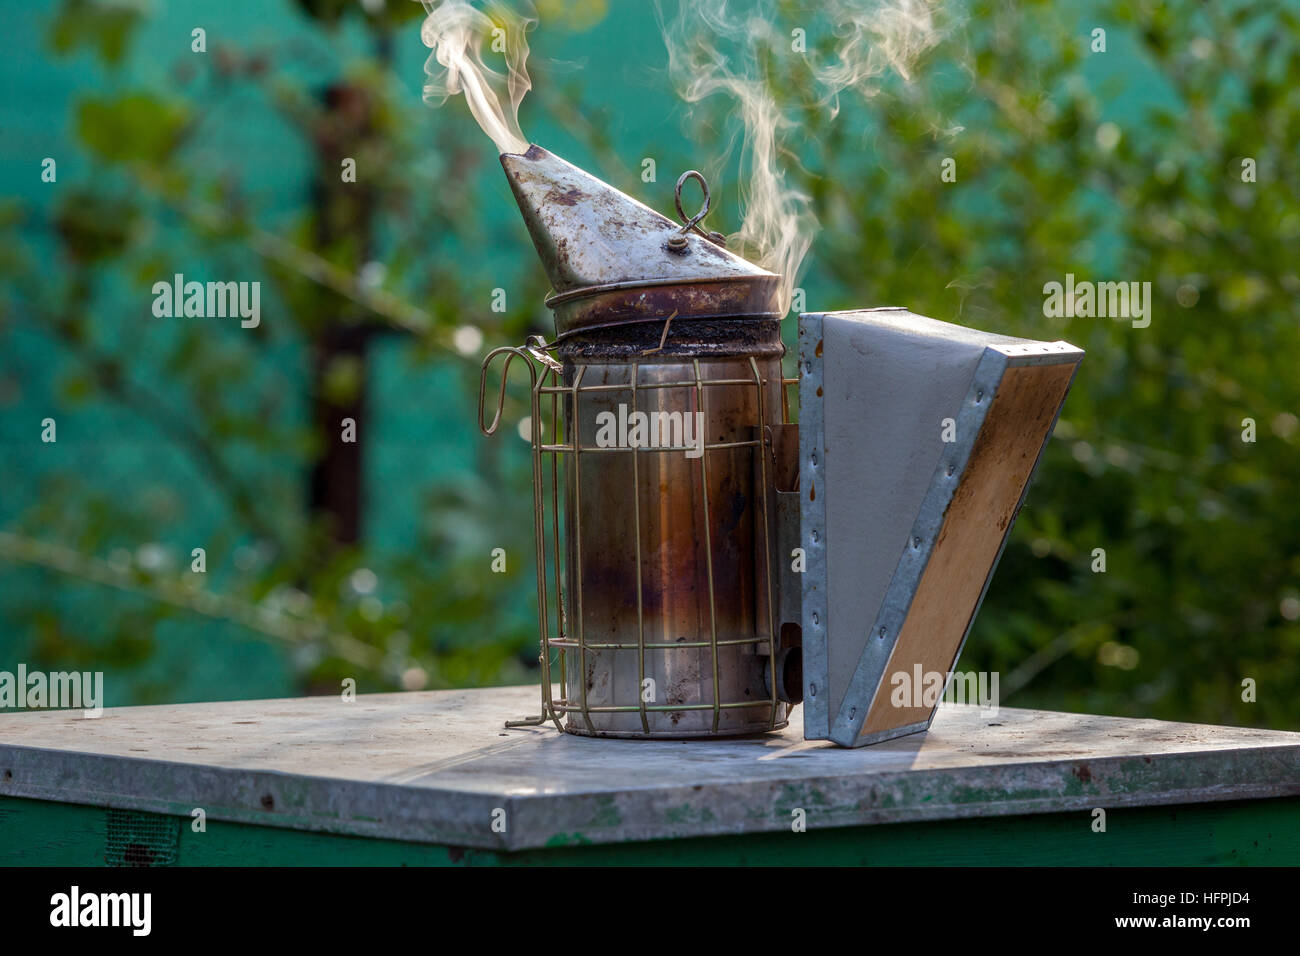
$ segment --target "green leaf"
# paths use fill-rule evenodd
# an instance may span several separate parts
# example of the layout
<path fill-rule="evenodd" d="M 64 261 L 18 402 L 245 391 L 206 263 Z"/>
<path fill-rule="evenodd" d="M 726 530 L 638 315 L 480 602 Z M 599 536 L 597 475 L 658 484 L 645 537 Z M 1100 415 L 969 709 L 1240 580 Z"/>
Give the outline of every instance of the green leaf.
<path fill-rule="evenodd" d="M 49 34 L 50 45 L 55 52 L 66 55 L 84 47 L 94 47 L 103 61 L 112 65 L 120 63 L 129 45 L 132 32 L 141 18 L 141 8 L 121 3 L 107 3 L 96 0 L 65 0 L 54 17 Z"/>
<path fill-rule="evenodd" d="M 165 159 L 179 144 L 188 119 L 188 111 L 182 104 L 145 93 L 136 92 L 116 97 L 87 97 L 77 104 L 75 126 L 78 137 L 95 155 L 112 162 L 141 162 L 158 163 Z"/>

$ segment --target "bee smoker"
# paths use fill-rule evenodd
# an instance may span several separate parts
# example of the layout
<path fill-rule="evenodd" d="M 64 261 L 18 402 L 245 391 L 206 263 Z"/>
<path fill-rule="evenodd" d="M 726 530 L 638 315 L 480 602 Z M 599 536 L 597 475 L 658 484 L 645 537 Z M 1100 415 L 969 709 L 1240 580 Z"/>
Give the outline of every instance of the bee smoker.
<path fill-rule="evenodd" d="M 493 358 L 506 354 L 501 383 L 514 356 L 527 359 L 533 379 L 531 416 L 542 684 L 542 720 L 580 735 L 689 737 L 746 734 L 783 727 L 800 687 L 794 645 L 798 614 L 780 603 L 776 564 L 784 542 L 777 511 L 795 515 L 796 501 L 778 502 L 779 473 L 793 471 L 796 441 L 786 437 L 779 278 L 726 250 L 721 236 L 700 228 L 711 201 L 703 176 L 691 170 L 677 183 L 678 224 L 543 149 L 534 145 L 524 154 L 502 154 L 501 162 L 552 286 L 555 340 L 492 350 L 483 363 L 484 380 Z M 693 178 L 704 192 L 704 206 L 694 217 L 682 213 L 682 187 Z M 501 400 L 493 423 L 485 426 L 480 382 L 480 427 L 490 435 L 500 422 Z"/>
<path fill-rule="evenodd" d="M 520 724 L 549 721 L 570 734 L 624 737 L 725 736 L 780 729 L 801 701 L 804 736 L 855 748 L 928 729 L 942 691 L 954 685 L 955 666 L 1084 353 L 1066 342 L 1039 342 L 969 329 L 893 307 L 800 315 L 798 378 L 782 378 L 780 278 L 725 250 L 721 237 L 700 228 L 710 201 L 704 177 L 691 170 L 677 182 L 678 224 L 538 147 L 500 158 L 551 284 L 557 337 L 494 350 L 484 359 L 479 398 L 480 428 L 489 435 L 499 426 L 504 390 L 490 425 L 483 422 L 486 377 L 493 358 L 503 354 L 502 390 L 511 360 L 524 357 L 532 375 L 531 430 L 543 713 Z M 682 211 L 681 188 L 693 178 L 702 186 L 705 205 L 692 217 Z M 786 388 L 798 384 L 801 425 L 790 423 Z"/>

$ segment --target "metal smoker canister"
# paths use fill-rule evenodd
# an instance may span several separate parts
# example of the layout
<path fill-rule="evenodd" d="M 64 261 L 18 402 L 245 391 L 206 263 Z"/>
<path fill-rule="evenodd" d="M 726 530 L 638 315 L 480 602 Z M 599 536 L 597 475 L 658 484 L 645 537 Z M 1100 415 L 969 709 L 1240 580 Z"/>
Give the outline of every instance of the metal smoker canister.
<path fill-rule="evenodd" d="M 706 736 L 754 733 L 784 726 L 790 707 L 787 693 L 768 679 L 769 662 L 779 651 L 774 434 L 784 422 L 778 277 L 725 250 L 718 235 L 705 233 L 697 225 L 708 210 L 707 187 L 697 172 L 678 181 L 677 206 L 687 177 L 697 178 L 707 197 L 701 213 L 678 224 L 534 145 L 525 153 L 500 158 L 555 293 L 546 300 L 556 319 L 556 341 L 527 353 L 546 364 L 534 391 L 534 460 L 543 659 L 543 716 L 572 733 L 607 736 Z M 554 679 L 547 664 L 553 651 L 560 665 Z M 551 502 L 543 491 L 549 473 Z"/>

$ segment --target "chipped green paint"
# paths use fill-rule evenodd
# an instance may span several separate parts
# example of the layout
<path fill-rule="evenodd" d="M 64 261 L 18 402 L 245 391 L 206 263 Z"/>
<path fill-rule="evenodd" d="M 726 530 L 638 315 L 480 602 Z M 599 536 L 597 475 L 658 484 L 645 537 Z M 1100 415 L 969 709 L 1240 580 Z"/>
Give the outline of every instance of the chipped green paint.
<path fill-rule="evenodd" d="M 805 786 L 787 782 L 782 787 L 772 810 L 772 816 L 778 819 L 784 819 L 792 809 L 799 808 L 806 810 L 817 809 L 822 810 L 835 809 L 831 801 L 823 791 L 815 787 L 805 788 Z"/>
<path fill-rule="evenodd" d="M 702 808 L 687 804 L 669 808 L 665 811 L 664 817 L 666 821 L 672 824 L 701 823 L 711 822 L 716 819 L 712 811 L 706 806 Z"/>
<path fill-rule="evenodd" d="M 591 819 L 591 826 L 598 828 L 616 828 L 623 824 L 623 819 L 615 798 L 611 795 L 601 795 L 596 800 L 595 811 Z"/>
<path fill-rule="evenodd" d="M 958 806 L 965 805 L 984 806 L 1004 802 L 1035 802 L 1059 797 L 1062 791 L 1056 789 L 1001 786 L 994 784 L 987 786 L 959 786 L 953 787 L 944 793 L 945 805 Z M 914 802 L 915 797 L 910 794 L 904 804 Z"/>
<path fill-rule="evenodd" d="M 1080 763 L 1074 765 L 1068 774 L 1063 777 L 1061 792 L 1067 796 L 1076 797 L 1099 795 L 1099 790 L 1092 782 L 1092 769 L 1086 764 Z"/>

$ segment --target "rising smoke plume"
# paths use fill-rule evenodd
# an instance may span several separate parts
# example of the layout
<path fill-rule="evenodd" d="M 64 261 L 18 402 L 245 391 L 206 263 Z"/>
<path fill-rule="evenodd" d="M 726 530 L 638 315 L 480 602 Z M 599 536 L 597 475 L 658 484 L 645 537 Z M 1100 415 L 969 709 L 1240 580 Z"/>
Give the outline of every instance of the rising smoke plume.
<path fill-rule="evenodd" d="M 498 2 L 489 2 L 482 11 L 465 0 L 421 0 L 427 13 L 421 29 L 422 40 L 432 51 L 425 64 L 427 81 L 423 91 L 426 102 L 441 104 L 450 96 L 463 93 L 474 118 L 502 153 L 523 153 L 530 145 L 520 128 L 518 117 L 519 105 L 531 86 L 526 66 L 529 50 L 526 33 L 536 21 Z M 506 69 L 504 74 L 490 68 L 482 57 L 484 49 L 503 57 Z"/>
<path fill-rule="evenodd" d="M 743 222 L 727 245 L 783 277 L 783 308 L 788 310 L 794 285 L 818 226 L 807 197 L 787 183 L 784 168 L 788 144 L 797 137 L 802 125 L 798 113 L 785 110 L 775 95 L 785 75 L 807 71 L 817 91 L 817 106 L 835 116 L 842 110 L 841 94 L 875 95 L 882 77 L 891 72 L 908 81 L 917 58 L 939 40 L 939 0 L 830 0 L 802 9 L 808 23 L 782 21 L 776 0 L 680 0 L 673 18 L 666 17 L 663 0 L 657 0 L 657 10 L 669 61 L 669 74 L 682 98 L 693 104 L 718 94 L 730 100 L 743 130 L 741 169 Z M 819 24 L 834 31 L 817 52 L 813 36 Z"/>
<path fill-rule="evenodd" d="M 655 3 L 667 53 L 669 74 L 681 97 L 692 104 L 718 94 L 729 99 L 743 131 L 741 204 L 744 220 L 727 245 L 783 278 L 783 309 L 788 310 L 792 291 L 818 226 L 807 197 L 787 183 L 784 167 L 790 143 L 803 127 L 799 114 L 780 105 L 775 92 L 789 74 L 806 71 L 817 91 L 816 107 L 835 117 L 841 112 L 843 94 L 871 97 L 887 73 L 909 81 L 917 58 L 941 39 L 938 18 L 942 0 L 826 0 L 811 7 L 801 7 L 809 22 L 802 25 L 781 19 L 781 0 L 679 0 L 671 19 L 665 15 L 664 0 Z M 526 66 L 529 49 L 525 34 L 537 21 L 498 0 L 489 0 L 481 11 L 466 0 L 421 0 L 427 12 L 421 38 L 432 51 L 426 62 L 425 101 L 441 103 L 453 95 L 464 94 L 472 114 L 501 153 L 522 153 L 529 147 L 518 121 L 519 104 L 531 86 Z M 505 73 L 490 68 L 483 58 L 484 49 L 503 58 Z M 806 35 L 831 30 L 822 43 Z"/>

